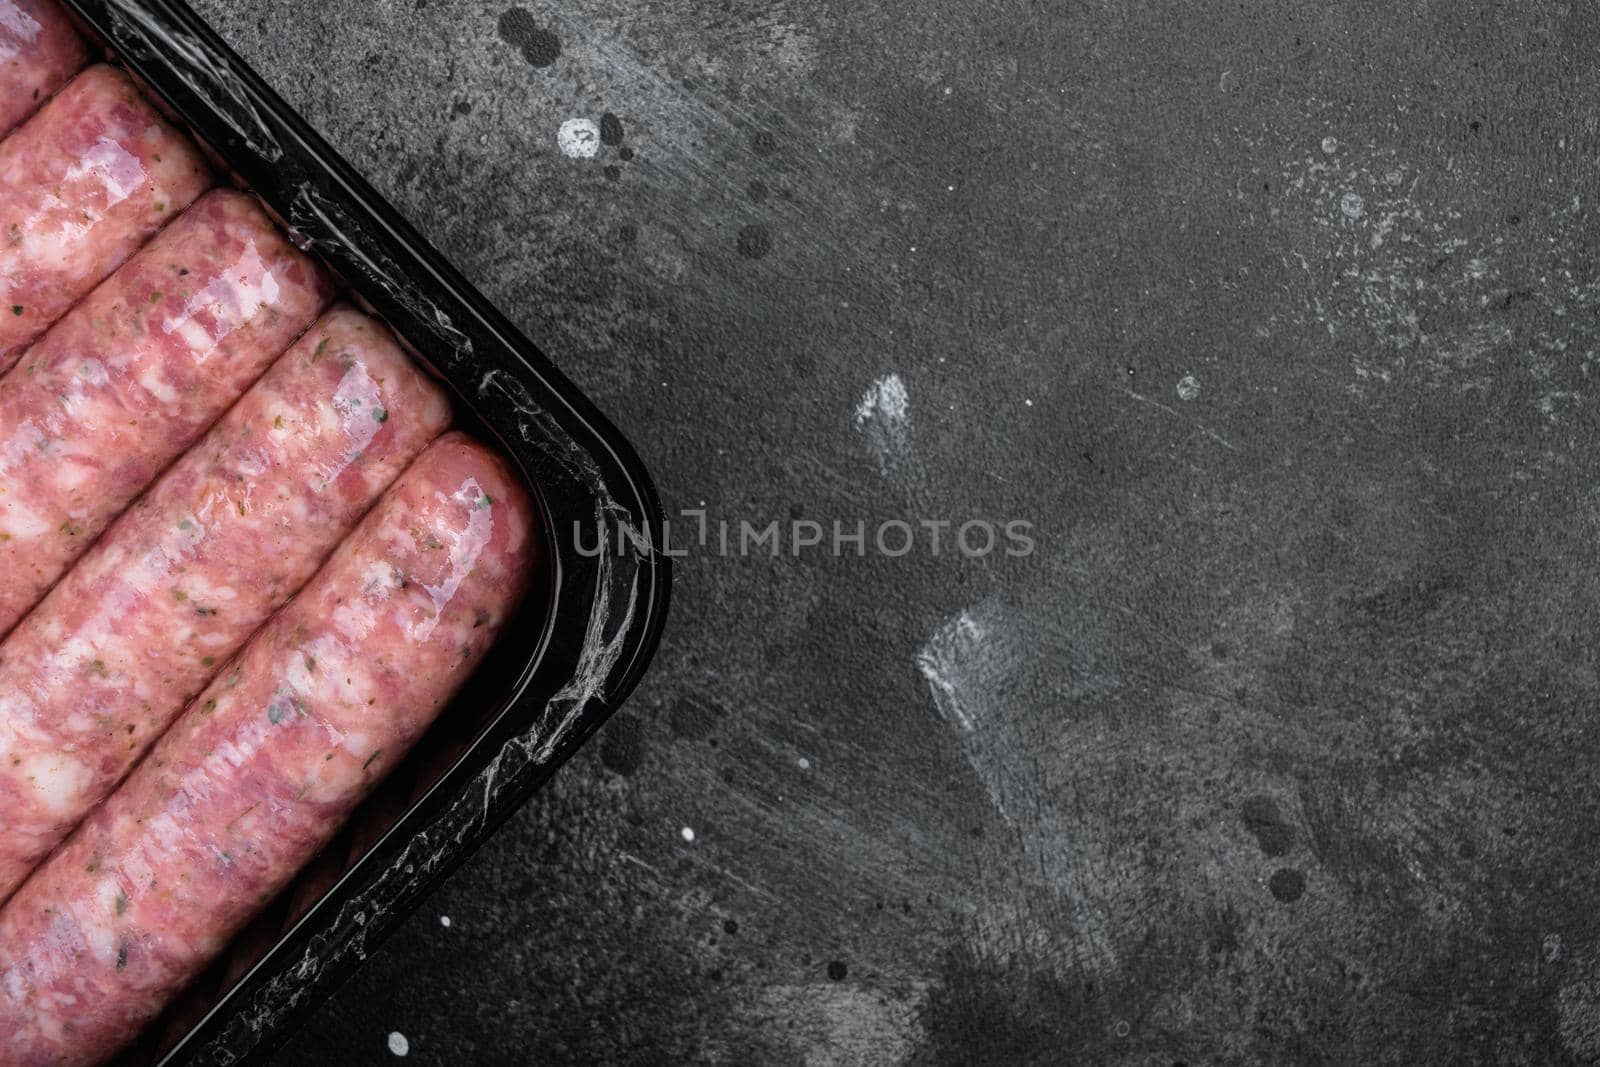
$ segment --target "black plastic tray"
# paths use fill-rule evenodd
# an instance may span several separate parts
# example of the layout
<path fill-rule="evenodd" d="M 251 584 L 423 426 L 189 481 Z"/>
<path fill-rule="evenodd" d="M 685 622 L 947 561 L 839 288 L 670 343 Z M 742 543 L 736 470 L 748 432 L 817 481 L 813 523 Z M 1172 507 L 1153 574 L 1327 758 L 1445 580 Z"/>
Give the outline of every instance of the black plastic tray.
<path fill-rule="evenodd" d="M 439 722 L 330 845 L 125 1057 L 126 1062 L 170 1065 L 251 1063 L 264 1059 L 452 869 L 461 863 L 595 731 L 634 688 L 659 643 L 671 584 L 659 503 L 649 476 L 630 446 L 582 394 L 431 247 L 189 8 L 177 0 L 62 0 L 108 59 L 128 71 L 210 151 L 237 184 L 260 197 L 302 248 L 319 256 L 346 283 L 347 293 L 383 319 L 454 392 L 463 427 L 501 446 L 521 469 L 542 509 L 549 560 L 525 608 Z"/>

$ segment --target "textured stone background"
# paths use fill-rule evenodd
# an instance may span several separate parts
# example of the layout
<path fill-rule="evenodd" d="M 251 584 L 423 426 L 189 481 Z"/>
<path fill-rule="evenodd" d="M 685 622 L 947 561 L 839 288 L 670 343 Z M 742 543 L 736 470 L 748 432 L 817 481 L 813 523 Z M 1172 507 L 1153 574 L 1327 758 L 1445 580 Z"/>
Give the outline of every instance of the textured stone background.
<path fill-rule="evenodd" d="M 1033 556 L 682 560 L 668 642 L 629 710 L 451 882 L 300 1034 L 278 1062 L 390 1063 L 393 1031 L 418 1063 L 1030 1064 L 1577 1063 L 1600 1058 L 1600 895 L 1595 534 L 1600 522 L 1595 210 L 1600 14 L 1578 3 L 897 0 L 841 5 L 774 0 L 200 1 L 224 35 L 611 414 L 651 463 L 668 504 L 730 520 L 1020 517 L 1036 524 Z M 611 114 L 594 158 L 563 155 L 559 126 Z"/>

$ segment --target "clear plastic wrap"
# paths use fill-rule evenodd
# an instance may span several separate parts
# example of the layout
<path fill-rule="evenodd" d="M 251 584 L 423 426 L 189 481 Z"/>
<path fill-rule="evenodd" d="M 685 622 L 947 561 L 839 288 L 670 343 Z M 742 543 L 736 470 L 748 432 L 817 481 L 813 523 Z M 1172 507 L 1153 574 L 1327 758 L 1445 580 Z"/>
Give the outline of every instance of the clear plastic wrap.
<path fill-rule="evenodd" d="M 194 13 L 176 0 L 63 0 L 111 61 L 127 70 L 214 154 L 240 187 L 257 195 L 300 247 L 315 254 L 348 286 L 350 297 L 381 318 L 453 390 L 465 430 L 502 448 L 535 497 L 549 560 L 523 610 L 440 720 L 343 832 L 235 942 L 228 955 L 150 1030 L 127 1061 L 168 1064 L 238 1064 L 263 1059 L 428 893 L 544 782 L 632 691 L 658 645 L 671 585 L 659 504 L 647 472 L 627 443 L 582 394 L 438 255 Z"/>

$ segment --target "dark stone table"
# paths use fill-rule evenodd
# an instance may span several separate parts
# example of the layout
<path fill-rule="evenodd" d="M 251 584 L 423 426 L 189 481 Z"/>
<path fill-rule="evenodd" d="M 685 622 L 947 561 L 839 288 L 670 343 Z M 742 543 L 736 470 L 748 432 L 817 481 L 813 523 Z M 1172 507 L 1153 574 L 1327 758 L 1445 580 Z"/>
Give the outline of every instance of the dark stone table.
<path fill-rule="evenodd" d="M 1597 192 L 1600 14 L 1578 3 L 1329 3 L 685 0 L 525 2 L 201 0 L 221 31 L 609 413 L 647 456 L 673 514 L 705 508 L 713 542 L 680 560 L 672 623 L 654 671 L 620 719 L 402 929 L 284 1051 L 281 1063 L 478 1063 L 973 1064 L 1579 1063 L 1600 1057 L 1600 789 L 1600 650 Z M 739 522 L 780 524 L 782 554 L 737 551 Z M 963 553 L 948 540 L 960 523 L 1001 524 L 994 551 Z M 917 538 L 905 556 L 879 551 L 870 534 L 899 519 Z M 870 531 L 865 553 L 831 543 L 833 522 Z M 830 532 L 795 555 L 789 535 L 809 521 Z M 951 521 L 937 556 L 922 522 Z M 1030 522 L 1031 554 L 1003 531 Z"/>

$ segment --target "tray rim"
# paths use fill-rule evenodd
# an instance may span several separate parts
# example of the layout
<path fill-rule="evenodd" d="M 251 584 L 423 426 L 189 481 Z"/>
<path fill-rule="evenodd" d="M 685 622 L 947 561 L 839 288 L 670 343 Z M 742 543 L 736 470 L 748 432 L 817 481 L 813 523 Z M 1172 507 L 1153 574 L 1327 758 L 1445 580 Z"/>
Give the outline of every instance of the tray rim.
<path fill-rule="evenodd" d="M 569 379 L 434 248 L 183 0 L 59 0 L 96 44 L 102 46 L 279 217 L 299 243 L 322 258 L 451 388 L 457 399 L 492 431 L 540 504 L 552 569 L 550 608 L 501 704 L 450 767 L 241 974 L 179 1040 L 155 1059 L 162 1067 L 206 1063 L 250 1063 L 264 1061 L 451 872 L 473 854 L 622 704 L 644 675 L 660 643 L 670 603 L 671 571 L 661 503 L 648 471 L 627 439 Z M 317 180 L 318 209 L 333 208 L 377 245 L 401 281 L 425 287 L 427 308 L 446 315 L 435 330 L 391 288 L 360 268 L 373 249 L 342 247 L 337 225 L 332 236 L 298 223 L 283 168 L 283 148 L 293 148 L 298 182 Z M 512 430 L 515 419 L 490 409 L 484 393 L 491 381 L 509 381 L 537 403 L 584 468 L 602 472 L 606 497 L 591 491 L 586 502 L 545 452 Z M 358 958 L 315 970 L 282 1006 L 262 1005 L 266 988 L 307 944 L 350 926 L 341 904 L 386 889 L 394 899 L 360 924 Z M 448 839 L 436 862 L 421 876 L 401 875 L 392 861 L 449 815 L 441 806 L 461 798 L 479 770 L 519 751 L 528 759 L 483 800 L 482 817 Z M 534 746 L 557 699 L 580 677 L 596 637 L 616 651 L 555 738 Z M 639 534 L 628 552 L 589 558 L 575 544 L 578 523 L 608 518 Z M 629 608 L 615 634 L 592 633 L 591 622 L 620 594 Z M 452 335 L 471 344 L 471 365 L 444 360 Z M 256 1014 L 241 1040 L 239 1022 L 252 1008 Z M 248 114 L 229 114 L 227 105 L 243 103 Z M 464 373 L 484 375 L 476 392 Z"/>

